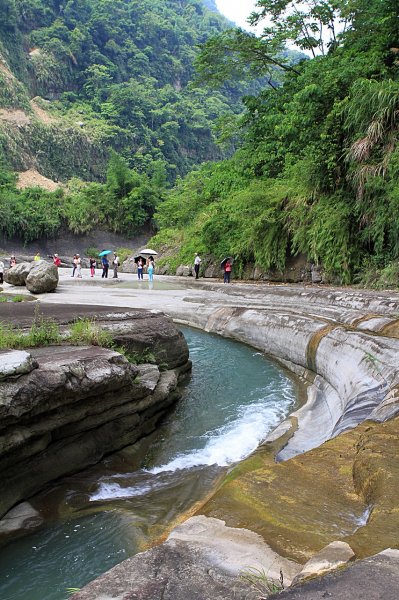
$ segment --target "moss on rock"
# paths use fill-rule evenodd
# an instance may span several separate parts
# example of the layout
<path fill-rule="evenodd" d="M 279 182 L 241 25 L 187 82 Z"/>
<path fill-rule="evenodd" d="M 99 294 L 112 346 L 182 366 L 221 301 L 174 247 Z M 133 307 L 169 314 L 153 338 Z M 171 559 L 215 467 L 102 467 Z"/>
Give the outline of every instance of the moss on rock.
<path fill-rule="evenodd" d="M 220 489 L 200 512 L 225 520 L 229 526 L 244 527 L 261 534 L 267 543 L 281 555 L 303 562 L 332 541 L 341 540 L 348 542 L 358 557 L 368 556 L 388 547 L 398 547 L 397 534 L 399 523 L 399 501 L 397 497 L 399 486 L 399 467 L 397 459 L 399 444 L 397 433 L 399 418 L 383 423 L 363 423 L 350 432 L 344 433 L 313 450 L 282 463 L 275 464 L 272 448 L 264 446 L 230 473 Z"/>

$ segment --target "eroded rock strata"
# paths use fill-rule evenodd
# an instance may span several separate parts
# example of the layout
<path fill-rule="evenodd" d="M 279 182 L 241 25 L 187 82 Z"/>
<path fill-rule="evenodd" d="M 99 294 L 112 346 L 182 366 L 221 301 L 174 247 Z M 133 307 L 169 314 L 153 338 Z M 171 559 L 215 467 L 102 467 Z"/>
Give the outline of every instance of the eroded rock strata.
<path fill-rule="evenodd" d="M 191 369 L 186 342 L 170 320 L 159 314 L 148 314 L 144 312 L 122 311 L 117 315 L 101 309 L 95 311 L 86 309 L 86 314 L 105 321 L 115 334 L 115 338 L 121 337 L 128 348 L 148 352 L 158 364 L 132 364 L 122 355 L 114 350 L 92 346 L 72 346 L 62 345 L 18 351 L 0 351 L 0 478 L 4 484 L 0 498 L 0 514 L 4 515 L 14 505 L 38 492 L 50 481 L 98 462 L 105 455 L 135 442 L 155 429 L 157 423 L 171 404 L 179 397 L 179 380 Z M 19 319 L 15 313 L 20 312 L 20 322 L 29 325 L 32 307 L 15 307 L 14 320 Z M 59 319 L 66 327 L 79 313 L 69 307 Z M 123 322 L 123 335 L 117 332 L 119 321 Z"/>
<path fill-rule="evenodd" d="M 256 531 L 270 547 L 272 554 L 264 548 L 260 562 L 253 552 L 241 559 L 241 568 L 250 565 L 261 568 L 274 580 L 278 580 L 278 566 L 286 570 L 285 558 L 291 558 L 309 569 L 309 559 L 329 553 L 336 540 L 346 543 L 349 559 L 369 556 L 388 547 L 397 545 L 399 472 L 397 464 L 398 444 L 398 396 L 399 352 L 397 309 L 398 300 L 396 295 L 310 288 L 226 286 L 208 284 L 203 288 L 214 290 L 214 295 L 187 292 L 183 302 L 168 306 L 167 312 L 176 320 L 250 344 L 274 357 L 307 382 L 307 402 L 268 437 L 269 441 L 252 456 L 235 467 L 221 487 L 198 513 L 198 518 L 227 524 L 229 531 Z M 134 583 L 134 575 L 143 567 L 145 571 L 154 558 L 154 551 L 136 556 L 133 562 L 123 563 L 75 596 L 76 600 L 101 600 L 106 597 L 123 598 L 125 593 L 139 599 L 148 597 L 146 587 Z M 211 598 L 213 593 L 202 592 L 209 582 L 208 573 L 220 582 L 233 561 L 228 549 L 232 542 L 224 538 L 226 555 L 223 565 L 215 563 L 212 547 L 221 534 L 202 522 L 208 533 L 202 551 L 209 567 L 203 572 L 188 564 L 190 554 L 200 542 L 198 531 L 178 542 L 179 565 L 184 563 L 184 573 L 198 574 L 189 594 L 199 592 L 201 598 Z M 379 555 L 374 561 L 382 582 L 390 570 L 397 575 L 397 557 L 380 560 Z M 179 586 L 164 576 L 164 585 L 154 591 L 152 598 L 172 598 Z M 375 573 L 367 573 L 367 563 L 360 568 L 363 590 L 373 589 L 376 599 L 381 589 L 373 584 Z M 325 594 L 336 593 L 343 579 L 332 577 L 325 585 L 323 581 L 310 588 Z M 171 540 L 156 550 L 166 562 L 171 561 L 177 550 L 172 531 Z M 224 582 L 223 598 L 247 596 L 250 592 L 238 588 L 232 593 L 233 580 Z M 356 596 L 358 583 L 349 576 L 343 584 L 344 597 Z M 295 588 L 286 597 L 308 598 L 306 588 Z M 323 571 L 345 562 L 323 560 Z M 392 594 L 395 586 L 386 580 L 383 593 Z M 387 562 L 385 571 L 381 567 L 380 562 Z M 183 525 L 190 527 L 190 519 Z"/>

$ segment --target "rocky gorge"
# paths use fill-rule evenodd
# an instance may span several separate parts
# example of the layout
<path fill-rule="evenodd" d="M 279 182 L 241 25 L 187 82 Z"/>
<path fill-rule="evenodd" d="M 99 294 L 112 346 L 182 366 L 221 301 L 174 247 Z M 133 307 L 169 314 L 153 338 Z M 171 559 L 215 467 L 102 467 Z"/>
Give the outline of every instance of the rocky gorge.
<path fill-rule="evenodd" d="M 306 567 L 307 575 L 341 565 L 350 559 L 368 557 L 389 547 L 397 547 L 397 499 L 394 491 L 398 485 L 397 454 L 398 372 L 398 296 L 390 291 L 383 293 L 315 287 L 275 286 L 238 284 L 227 286 L 209 282 L 156 290 L 104 286 L 108 305 L 162 310 L 174 320 L 247 343 L 273 357 L 296 375 L 303 398 L 302 406 L 277 428 L 253 455 L 232 469 L 213 496 L 171 535 L 167 542 L 118 566 L 74 596 L 78 600 L 144 598 L 177 598 L 185 596 L 203 598 L 249 598 L 248 589 L 235 588 L 239 571 L 249 564 L 261 567 L 276 580 L 281 567 L 287 584 L 296 577 L 305 563 L 318 555 L 325 547 L 328 559 L 322 559 L 323 568 Z M 56 294 L 45 296 L 45 302 L 53 305 L 80 300 L 82 305 L 92 302 L 95 286 L 72 286 L 62 277 Z M 331 543 L 347 543 L 346 559 L 333 561 Z M 247 532 L 259 536 L 246 546 L 241 539 Z M 390 567 L 396 574 L 397 556 L 392 550 Z M 160 572 L 157 566 L 161 556 L 166 567 Z M 299 588 L 305 595 L 307 583 Z M 235 561 L 232 557 L 232 546 L 236 549 Z"/>
<path fill-rule="evenodd" d="M 96 346 L 61 344 L 21 350 L 0 350 L 0 478 L 7 484 L 3 490 L 0 501 L 0 512 L 2 516 L 17 504 L 43 489 L 49 482 L 98 462 L 106 455 L 135 442 L 155 429 L 158 422 L 168 409 L 179 397 L 179 383 L 190 369 L 187 344 L 172 322 L 163 316 L 137 311 L 122 311 L 117 314 L 111 309 L 84 310 L 79 306 L 63 308 L 62 313 L 41 308 L 37 311 L 32 303 L 22 303 L 18 306 L 2 305 L 1 320 L 15 323 L 26 329 L 36 318 L 50 318 L 65 331 L 80 316 L 102 323 L 103 329 L 110 332 L 115 343 L 141 359 L 138 364 L 133 364 L 122 354 L 115 349 Z M 0 528 L 0 537 L 9 536 L 15 513 L 10 513 Z"/>

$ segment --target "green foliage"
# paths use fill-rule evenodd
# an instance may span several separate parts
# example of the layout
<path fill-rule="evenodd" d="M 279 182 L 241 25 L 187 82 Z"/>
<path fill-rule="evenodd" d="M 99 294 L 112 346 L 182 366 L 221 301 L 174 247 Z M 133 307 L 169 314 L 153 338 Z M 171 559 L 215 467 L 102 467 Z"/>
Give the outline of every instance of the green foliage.
<path fill-rule="evenodd" d="M 152 351 L 148 348 L 144 349 L 142 352 L 138 352 L 132 351 L 123 346 L 115 346 L 114 350 L 121 354 L 131 363 L 136 365 L 141 364 L 156 364 L 157 360 Z"/>
<path fill-rule="evenodd" d="M 0 69 L 0 109 L 18 109 L 23 110 L 29 113 L 31 110 L 29 102 L 29 98 L 25 87 L 15 78 Z M 0 61 L 1 59 L 1 52 L 0 54 Z"/>
<path fill-rule="evenodd" d="M 30 91 L 53 99 L 64 126 L 35 122 L 19 128 L 5 121 L 0 129 L 0 152 L 10 166 L 23 170 L 23 156 L 38 155 L 44 175 L 66 179 L 76 175 L 66 190 L 53 193 L 31 190 L 19 191 L 7 168 L 0 167 L 0 208 L 3 216 L 0 229 L 7 237 L 20 233 L 25 241 L 52 235 L 63 225 L 80 234 L 105 223 L 113 231 L 132 235 L 144 225 L 157 225 L 160 229 L 152 242 L 164 250 L 164 262 L 172 272 L 181 263 L 191 264 L 195 252 L 200 252 L 204 263 L 232 254 L 239 273 L 248 261 L 264 269 L 283 268 L 287 257 L 300 252 L 323 267 L 335 281 L 347 282 L 380 268 L 382 281 L 394 282 L 399 249 L 399 153 L 398 142 L 399 80 L 397 3 L 393 0 L 331 0 L 297 4 L 290 0 L 258 0 L 251 22 L 266 25 L 261 38 L 226 28 L 226 23 L 215 11 L 214 1 L 130 0 L 84 0 L 59 3 L 52 0 L 15 0 L 7 6 L 8 22 L 0 24 L 0 50 L 10 65 L 13 48 L 16 62 L 21 61 L 21 39 L 31 51 L 28 60 L 18 69 L 31 84 Z M 0 69 L 0 107 L 28 109 L 28 93 Z M 198 46 L 204 48 L 198 60 L 198 81 L 220 86 L 218 91 L 191 85 Z M 283 49 L 288 41 L 307 51 L 311 59 L 291 55 Z M 244 98 L 245 114 L 238 99 L 246 84 L 251 93 Z M 217 147 L 211 124 L 216 124 L 223 143 Z M 233 157 L 221 160 L 238 145 Z"/>
<path fill-rule="evenodd" d="M 41 237 L 53 237 L 61 227 L 63 215 L 62 205 L 60 201 L 63 197 L 63 191 L 48 192 L 40 188 L 32 188 L 18 191 L 15 186 L 15 179 L 8 178 L 8 182 L 0 185 L 0 209 L 4 216 L 0 228 L 1 232 L 7 237 L 17 236 L 25 242 L 33 241 Z"/>
<path fill-rule="evenodd" d="M 113 345 L 112 335 L 108 332 L 102 329 L 95 321 L 88 319 L 78 319 L 70 328 L 68 338 L 68 342 L 74 345 L 89 345 L 105 347 L 112 347 Z"/>
<path fill-rule="evenodd" d="M 16 349 L 34 347 L 40 347 L 58 343 L 61 341 L 61 337 L 58 325 L 52 321 L 44 319 L 40 317 L 36 317 L 33 322 L 29 331 L 25 334 L 22 330 L 0 323 L 0 349 Z"/>
<path fill-rule="evenodd" d="M 359 279 L 359 272 L 373 273 L 368 261 L 382 268 L 380 286 L 395 283 L 399 243 L 398 211 L 399 207 L 399 149 L 398 144 L 399 76 L 397 7 L 392 0 L 382 3 L 377 0 L 344 0 L 298 5 L 288 0 L 260 0 L 250 20 L 259 24 L 267 15 L 270 20 L 259 40 L 239 30 L 231 30 L 211 38 L 206 44 L 198 61 L 201 80 L 221 85 L 232 75 L 244 72 L 255 76 L 279 59 L 282 45 L 290 39 L 315 57 L 289 66 L 279 87 L 270 86 L 258 95 L 245 97 L 246 112 L 241 120 L 241 146 L 232 159 L 193 172 L 174 189 L 157 211 L 156 218 L 160 231 L 152 243 L 163 244 L 169 268 L 192 259 L 192 251 L 199 251 L 214 260 L 231 253 L 239 272 L 247 261 L 264 269 L 284 267 L 287 256 L 304 253 L 310 261 L 321 265 L 332 280 L 343 283 Z M 329 41 L 320 31 L 329 29 Z M 345 21 L 346 28 L 336 27 Z"/>
<path fill-rule="evenodd" d="M 115 249 L 116 254 L 118 255 L 120 260 L 120 264 L 121 264 L 129 257 L 133 255 L 133 251 L 131 248 L 119 247 Z"/>
<path fill-rule="evenodd" d="M 395 261 L 389 262 L 385 265 L 373 257 L 367 257 L 364 261 L 358 274 L 355 279 L 356 283 L 363 287 L 377 289 L 393 289 L 398 288 L 399 280 L 399 262 Z"/>
<path fill-rule="evenodd" d="M 194 74 L 193 62 L 206 38 L 228 27 L 226 19 L 197 0 L 178 2 L 171 0 L 116 0 L 83 0 L 60 3 L 49 0 L 12 0 L 4 10 L 9 22 L 0 27 L 0 54 L 3 48 L 8 62 L 22 76 L 27 87 L 0 71 L 0 107 L 29 109 L 29 97 L 41 96 L 57 106 L 59 121 L 69 123 L 68 132 L 64 126 L 58 127 L 70 162 L 69 169 L 58 158 L 58 148 L 53 139 L 58 137 L 55 128 L 38 123 L 28 131 L 18 132 L 28 136 L 29 154 L 37 157 L 43 174 L 63 179 L 78 175 L 88 180 L 101 178 L 107 149 L 112 148 L 128 160 L 128 166 L 145 173 L 150 162 L 163 161 L 169 182 L 173 182 L 177 175 L 185 174 L 195 165 L 211 158 L 221 159 L 225 151 L 216 144 L 212 126 L 220 116 L 243 111 L 240 100 L 244 87 L 232 85 L 220 92 L 192 88 L 190 84 Z M 18 158 L 26 149 L 22 139 L 17 139 L 15 153 L 6 149 L 13 167 L 19 169 Z M 89 150 L 83 142 L 84 134 L 94 143 L 97 157 L 86 156 Z M 37 131 L 40 135 L 41 144 L 37 139 L 32 145 L 32 137 Z M 76 136 L 84 147 L 78 147 Z"/>
<path fill-rule="evenodd" d="M 241 571 L 239 576 L 242 581 L 250 585 L 251 588 L 258 593 L 261 594 L 260 599 L 265 599 L 271 594 L 276 594 L 280 592 L 284 589 L 283 580 L 283 574 L 280 570 L 280 579 L 278 582 L 271 579 L 264 569 L 259 569 L 255 567 L 250 567 Z"/>
<path fill-rule="evenodd" d="M 75 178 L 70 181 L 67 189 L 61 188 L 51 193 L 40 188 L 17 189 L 15 177 L 6 166 L 0 167 L 0 209 L 4 215 L 0 225 L 0 232 L 7 238 L 17 236 L 26 243 L 42 237 L 54 238 L 63 225 L 76 234 L 86 234 L 98 226 L 104 226 L 117 232 L 129 235 L 136 233 L 142 226 L 151 222 L 156 206 L 161 203 L 165 195 L 163 163 L 149 163 L 149 174 L 131 170 L 120 156 L 113 153 L 107 173 L 107 180 L 105 184 L 84 182 Z M 98 251 L 93 255 L 98 256 Z"/>
<path fill-rule="evenodd" d="M 101 251 L 99 248 L 93 247 L 89 247 L 85 249 L 85 255 L 88 257 L 98 258 L 98 256 Z"/>

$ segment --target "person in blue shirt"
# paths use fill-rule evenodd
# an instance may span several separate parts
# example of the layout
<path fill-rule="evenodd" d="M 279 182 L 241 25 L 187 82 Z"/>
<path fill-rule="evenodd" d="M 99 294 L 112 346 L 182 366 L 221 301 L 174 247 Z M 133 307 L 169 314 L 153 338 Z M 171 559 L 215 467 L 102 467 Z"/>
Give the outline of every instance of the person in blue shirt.
<path fill-rule="evenodd" d="M 102 274 L 102 278 L 108 278 L 109 261 L 106 255 L 104 255 L 101 260 L 102 264 L 102 268 L 103 270 Z"/>

